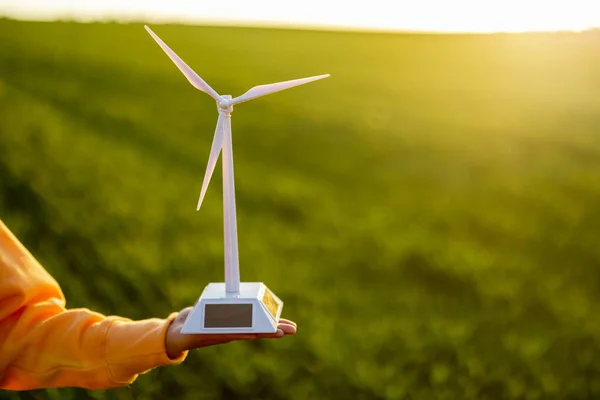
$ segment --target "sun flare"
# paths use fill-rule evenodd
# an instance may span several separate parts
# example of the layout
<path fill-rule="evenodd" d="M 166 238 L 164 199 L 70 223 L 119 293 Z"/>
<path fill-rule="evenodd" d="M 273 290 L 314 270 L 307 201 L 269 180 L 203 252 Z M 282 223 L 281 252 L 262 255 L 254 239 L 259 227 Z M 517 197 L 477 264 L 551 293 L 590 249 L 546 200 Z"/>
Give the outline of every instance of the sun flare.
<path fill-rule="evenodd" d="M 597 7 L 594 0 L 487 0 L 370 0 L 366 2 L 342 2 L 336 0 L 275 1 L 271 0 L 231 0 L 224 2 L 196 2 L 185 0 L 158 1 L 154 0 L 132 0 L 125 2 L 113 0 L 76 2 L 65 0 L 48 1 L 44 0 L 0 0 L 0 13 L 9 16 L 48 19 L 58 17 L 68 17 L 76 19 L 116 18 L 155 21 L 211 22 L 245 24 L 266 24 L 400 30 L 450 32 L 512 32 L 568 30 L 578 31 L 600 26 L 600 14 L 595 11 Z"/>

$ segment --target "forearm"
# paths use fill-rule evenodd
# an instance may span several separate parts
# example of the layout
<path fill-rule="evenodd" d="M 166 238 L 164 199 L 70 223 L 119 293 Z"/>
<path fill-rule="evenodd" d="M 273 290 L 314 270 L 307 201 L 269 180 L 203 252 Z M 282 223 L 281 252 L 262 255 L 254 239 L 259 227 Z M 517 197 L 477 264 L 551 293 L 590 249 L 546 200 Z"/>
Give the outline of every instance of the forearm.
<path fill-rule="evenodd" d="M 71 386 L 99 389 L 126 385 L 135 380 L 138 375 L 157 366 L 180 363 L 187 353 L 182 353 L 175 359 L 169 359 L 165 347 L 165 337 L 169 325 L 175 314 L 166 319 L 153 319 L 134 321 L 119 317 L 110 317 L 85 309 L 66 310 L 63 294 L 58 284 L 42 267 L 0 220 L 0 389 L 23 390 L 52 387 Z"/>
<path fill-rule="evenodd" d="M 0 388 L 12 390 L 28 390 L 42 388 L 73 386 L 94 389 L 103 389 L 127 385 L 133 382 L 138 375 L 158 366 L 180 363 L 185 357 L 185 352 L 176 359 L 171 359 L 167 356 L 165 346 L 165 337 L 171 318 L 133 321 L 117 317 L 106 317 L 85 309 L 71 310 L 61 310 L 59 305 L 45 302 L 25 311 L 19 316 L 3 346 L 2 361 L 6 363 L 4 376 L 0 378 Z"/>
<path fill-rule="evenodd" d="M 0 381 L 0 388 L 11 390 L 30 390 L 40 388 L 67 386 L 79 386 L 91 388 L 107 387 L 112 383 L 106 361 L 106 339 L 111 321 L 88 312 L 76 310 L 66 311 L 50 300 L 25 309 L 3 321 L 3 330 L 9 333 L 3 341 L 1 357 L 4 373 Z"/>

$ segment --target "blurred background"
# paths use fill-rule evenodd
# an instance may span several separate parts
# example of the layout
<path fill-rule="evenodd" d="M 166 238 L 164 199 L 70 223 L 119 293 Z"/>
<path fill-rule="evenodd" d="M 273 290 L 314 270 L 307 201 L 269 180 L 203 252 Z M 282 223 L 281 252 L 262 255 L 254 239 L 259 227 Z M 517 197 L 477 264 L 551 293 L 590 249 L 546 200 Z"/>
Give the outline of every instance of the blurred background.
<path fill-rule="evenodd" d="M 200 212 L 195 210 L 217 117 L 214 100 L 191 86 L 143 28 L 146 23 L 218 92 L 238 95 L 255 85 L 328 73 L 330 78 L 236 106 L 232 118 L 241 280 L 265 282 L 285 303 L 282 315 L 299 323 L 297 336 L 275 341 L 238 342 L 192 352 L 182 365 L 155 369 L 125 388 L 102 391 L 60 389 L 13 393 L 0 391 L 2 399 L 600 399 L 600 33 L 594 29 L 600 22 L 592 1 L 372 1 L 352 4 L 329 1 L 210 1 L 0 1 L 0 132 L 0 217 L 60 283 L 70 308 L 86 307 L 102 313 L 136 319 L 162 317 L 194 303 L 208 282 L 223 281 L 223 240 L 220 160 Z"/>

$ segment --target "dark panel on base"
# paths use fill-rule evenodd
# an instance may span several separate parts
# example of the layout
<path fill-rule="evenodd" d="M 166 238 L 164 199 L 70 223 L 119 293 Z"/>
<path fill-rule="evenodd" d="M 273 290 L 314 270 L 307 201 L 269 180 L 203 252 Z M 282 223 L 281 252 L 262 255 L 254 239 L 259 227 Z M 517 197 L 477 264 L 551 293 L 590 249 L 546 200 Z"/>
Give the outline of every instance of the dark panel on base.
<path fill-rule="evenodd" d="M 238 327 L 242 328 L 252 327 L 252 304 L 206 304 L 205 307 L 204 314 L 205 318 L 204 323 L 205 328 L 233 328 Z"/>

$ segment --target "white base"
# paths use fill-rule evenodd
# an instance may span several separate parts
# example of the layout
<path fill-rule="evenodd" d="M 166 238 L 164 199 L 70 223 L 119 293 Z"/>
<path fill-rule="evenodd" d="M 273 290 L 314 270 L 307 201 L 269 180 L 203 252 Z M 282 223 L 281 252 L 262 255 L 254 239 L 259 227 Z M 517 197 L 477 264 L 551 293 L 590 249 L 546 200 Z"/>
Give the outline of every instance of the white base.
<path fill-rule="evenodd" d="M 240 287 L 240 294 L 237 298 L 227 295 L 225 289 L 225 283 L 211 283 L 207 285 L 186 320 L 181 332 L 185 334 L 218 334 L 265 333 L 276 333 L 278 324 L 284 303 L 268 289 L 262 282 L 241 282 Z"/>

